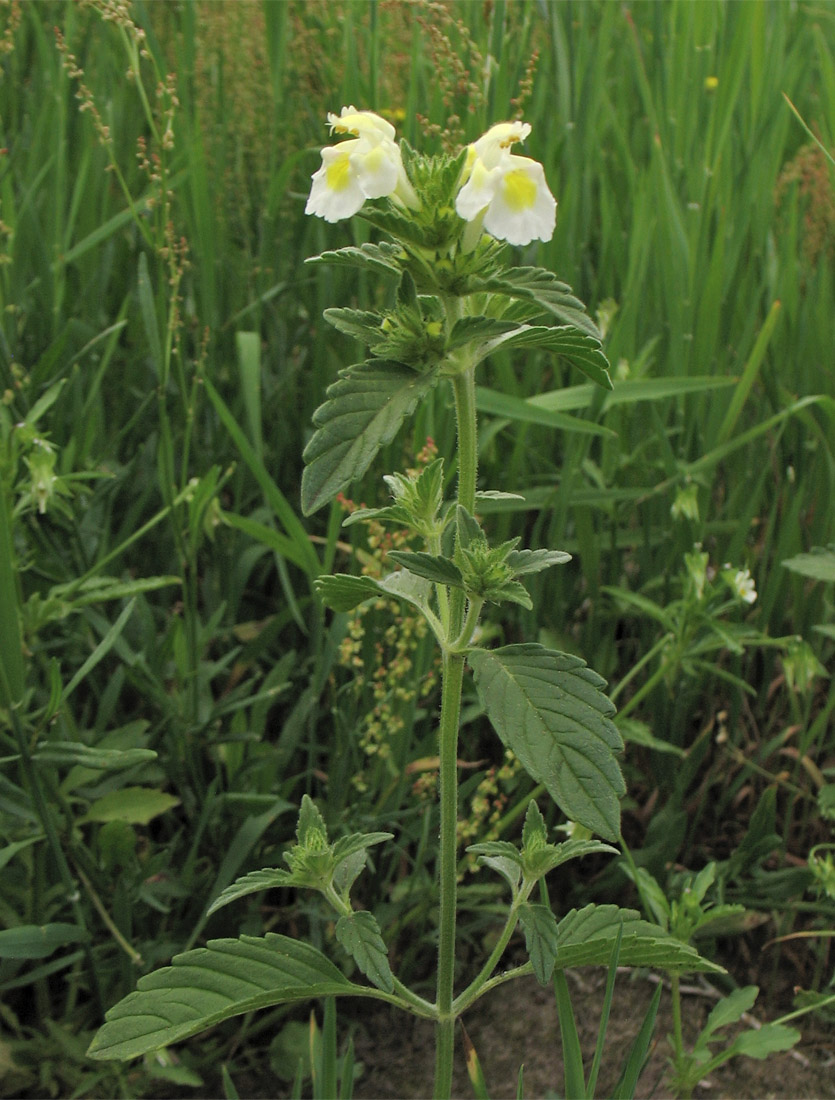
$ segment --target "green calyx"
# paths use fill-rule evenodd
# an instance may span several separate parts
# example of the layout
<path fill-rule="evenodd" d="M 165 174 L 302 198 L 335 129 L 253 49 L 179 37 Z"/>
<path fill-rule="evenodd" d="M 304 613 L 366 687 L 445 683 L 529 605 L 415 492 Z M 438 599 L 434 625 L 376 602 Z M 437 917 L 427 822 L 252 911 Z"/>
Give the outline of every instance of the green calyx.
<path fill-rule="evenodd" d="M 340 910 L 349 908 L 349 893 L 352 885 L 365 866 L 367 848 L 393 837 L 388 833 L 352 834 L 329 843 L 325 822 L 312 800 L 306 794 L 302 800 L 296 834 L 298 842 L 285 853 L 284 857 L 290 868 L 290 874 L 285 884 L 318 889 L 332 900 L 338 899 Z"/>
<path fill-rule="evenodd" d="M 526 901 L 536 883 L 553 869 L 570 860 L 594 853 L 605 852 L 617 854 L 617 849 L 603 842 L 590 839 L 571 839 L 556 844 L 548 842 L 546 823 L 533 798 L 529 804 L 523 829 L 521 849 L 506 841 L 487 842 L 470 846 L 467 850 L 479 857 L 479 862 L 500 874 L 510 884 L 514 903 L 522 903 Z"/>

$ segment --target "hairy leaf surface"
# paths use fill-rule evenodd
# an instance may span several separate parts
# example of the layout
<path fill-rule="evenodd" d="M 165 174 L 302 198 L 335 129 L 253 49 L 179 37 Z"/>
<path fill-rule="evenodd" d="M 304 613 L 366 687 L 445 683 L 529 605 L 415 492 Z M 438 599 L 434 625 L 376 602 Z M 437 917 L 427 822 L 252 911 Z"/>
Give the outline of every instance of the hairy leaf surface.
<path fill-rule="evenodd" d="M 579 331 L 574 325 L 553 327 L 545 326 L 521 326 L 514 331 L 493 338 L 482 346 L 481 353 L 486 356 L 499 349 L 538 347 L 555 353 L 568 360 L 594 382 L 610 391 L 613 387 L 608 371 L 608 361 L 598 340 L 587 333 Z"/>
<path fill-rule="evenodd" d="M 601 690 L 605 682 L 580 659 L 530 643 L 491 650 L 473 649 L 468 657 L 485 710 L 500 739 L 511 749 L 531 776 L 542 783 L 567 815 L 607 839 L 616 840 L 620 832 L 619 798 L 626 790 L 615 755 L 623 749 L 622 740 L 611 719 L 616 710 Z"/>
<path fill-rule="evenodd" d="M 373 915 L 367 911 L 357 911 L 341 916 L 336 925 L 336 935 L 338 940 L 354 959 L 361 971 L 379 988 L 387 992 L 393 992 L 393 977 L 390 967 L 387 950 L 377 922 Z"/>
<path fill-rule="evenodd" d="M 469 278 L 466 289 L 470 292 L 483 290 L 505 294 L 513 298 L 529 300 L 567 324 L 571 325 L 599 341 L 600 332 L 586 311 L 583 303 L 572 294 L 570 287 L 563 283 L 551 272 L 541 268 L 531 267 L 517 267 L 508 269 L 499 275 L 483 277 L 475 274 Z"/>
<path fill-rule="evenodd" d="M 426 396 L 438 382 L 438 370 L 419 373 L 403 365 L 383 360 L 371 360 L 347 369 L 327 390 L 327 400 L 315 413 L 313 419 L 316 430 L 304 452 L 305 468 L 302 479 L 302 507 L 305 514 L 310 514 L 328 502 L 366 470 L 381 447 L 391 442 L 405 417 L 411 414 L 420 399 Z"/>
<path fill-rule="evenodd" d="M 579 910 L 571 910 L 558 924 L 558 948 L 556 966 L 563 968 L 580 965 L 608 965 L 614 940 L 622 923 L 622 935 L 619 965 L 630 966 L 647 966 L 680 971 L 724 972 L 722 968 L 701 957 L 695 949 L 671 936 L 658 926 L 641 919 L 637 911 L 616 906 L 591 904 Z"/>
<path fill-rule="evenodd" d="M 347 266 L 374 270 L 380 273 L 396 276 L 402 274 L 399 259 L 402 255 L 400 248 L 387 242 L 382 242 L 378 244 L 368 243 L 358 246 L 350 246 L 337 250 L 327 251 L 318 256 L 308 258 L 305 262 L 311 264 L 325 264 L 333 266 Z"/>
<path fill-rule="evenodd" d="M 308 944 L 269 932 L 264 938 L 248 936 L 210 941 L 207 946 L 174 957 L 172 964 L 139 979 L 138 988 L 111 1009 L 89 1048 L 88 1056 L 103 1060 L 127 1060 L 182 1040 L 236 1015 L 292 1001 L 344 994 L 368 995 L 368 988 L 351 983 L 322 953 Z"/>
<path fill-rule="evenodd" d="M 556 919 L 551 909 L 541 904 L 526 903 L 520 906 L 518 912 L 520 922 L 525 933 L 527 951 L 537 979 L 541 985 L 547 986 L 553 973 L 557 956 L 559 935 Z"/>

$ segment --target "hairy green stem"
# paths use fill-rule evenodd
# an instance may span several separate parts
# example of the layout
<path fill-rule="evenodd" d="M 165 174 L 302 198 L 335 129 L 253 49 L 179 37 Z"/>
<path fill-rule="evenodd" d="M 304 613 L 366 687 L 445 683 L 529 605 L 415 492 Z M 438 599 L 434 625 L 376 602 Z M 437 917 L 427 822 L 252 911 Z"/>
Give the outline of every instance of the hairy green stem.
<path fill-rule="evenodd" d="M 439 944 L 438 948 L 436 1050 L 434 1097 L 438 1100 L 451 1096 L 455 1015 L 453 1011 L 457 889 L 457 823 L 458 799 L 457 754 L 464 665 L 464 655 L 446 648 L 443 657 L 441 713 L 439 739 L 440 835 L 439 879 Z M 454 391 L 458 442 L 458 503 L 472 513 L 475 508 L 475 494 L 477 478 L 477 435 L 474 366 L 451 378 Z M 456 589 L 450 601 L 448 642 L 460 638 L 464 623 L 464 591 Z"/>
<path fill-rule="evenodd" d="M 671 984 L 671 1004 L 673 1020 L 674 1064 L 679 1069 L 684 1056 L 681 1008 L 680 979 L 678 973 L 672 972 L 670 976 Z"/>
<path fill-rule="evenodd" d="M 518 903 L 523 899 L 519 898 L 511 907 L 503 930 L 490 956 L 475 979 L 471 983 L 453 1002 L 453 1009 L 458 1016 L 480 997 L 493 973 L 516 927 L 518 919 Z"/>
<path fill-rule="evenodd" d="M 454 1033 L 454 1019 L 452 1015 L 455 951 L 457 872 L 457 811 L 458 795 L 457 772 L 457 748 L 464 661 L 463 656 L 449 653 L 444 655 L 439 754 L 440 817 L 439 936 L 437 982 L 437 1003 L 435 1097 L 439 1100 L 450 1095 L 452 1079 L 452 1056 Z"/>
<path fill-rule="evenodd" d="M 475 368 L 471 367 L 452 378 L 454 394 L 458 439 L 458 503 L 471 513 L 475 512 L 475 499 L 477 475 L 477 427 L 475 397 Z"/>

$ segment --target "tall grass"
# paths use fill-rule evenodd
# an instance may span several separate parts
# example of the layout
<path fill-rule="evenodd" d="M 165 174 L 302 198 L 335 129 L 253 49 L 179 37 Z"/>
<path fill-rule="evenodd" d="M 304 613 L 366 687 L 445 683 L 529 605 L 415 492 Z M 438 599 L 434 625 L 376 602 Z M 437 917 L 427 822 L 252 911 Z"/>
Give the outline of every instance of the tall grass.
<path fill-rule="evenodd" d="M 368 549 L 356 527 L 340 534 L 340 509 L 302 525 L 297 504 L 302 452 L 314 406 L 355 349 L 320 320 L 325 306 L 368 302 L 367 283 L 303 260 L 365 230 L 303 217 L 304 200 L 329 111 L 350 103 L 382 112 L 423 149 L 474 140 L 490 123 L 520 111 L 533 126 L 529 151 L 543 162 L 559 207 L 555 239 L 520 256 L 552 267 L 603 320 L 617 383 L 603 399 L 546 358 L 498 356 L 481 378 L 482 476 L 491 487 L 524 488 L 528 543 L 571 549 L 579 562 L 546 581 L 535 626 L 619 682 L 658 639 L 657 623 L 611 597 L 613 587 L 666 604 L 677 596 L 684 552 L 701 542 L 713 562 L 751 568 L 759 595 L 746 620 L 770 640 L 801 634 L 831 668 L 832 639 L 813 631 L 831 612 L 826 590 L 780 567 L 789 556 L 833 541 L 833 277 L 835 222 L 831 175 L 786 103 L 786 95 L 829 149 L 835 140 L 835 17 L 829 6 L 699 3 L 334 4 L 329 2 L 76 4 L 52 1 L 0 8 L 0 366 L 4 560 L 0 564 L 0 623 L 5 624 L 0 815 L 4 925 L 64 928 L 51 955 L 35 945 L 0 960 L 0 990 L 11 999 L 17 1058 L 37 1034 L 44 1078 L 63 1090 L 109 1088 L 85 1073 L 79 1040 L 70 1059 L 42 1021 L 60 1020 L 60 1035 L 96 1027 L 100 1008 L 130 990 L 138 973 L 205 934 L 205 906 L 247 863 L 271 858 L 290 832 L 291 808 L 306 790 L 324 797 L 330 823 L 398 821 L 403 851 L 379 867 L 375 887 L 389 897 L 392 929 L 419 911 L 430 935 L 432 699 L 409 703 L 390 763 L 374 763 L 364 792 L 351 779 L 370 764 L 354 728 L 369 691 L 344 664 L 345 619 L 325 620 L 310 583 L 339 554 L 351 568 Z M 637 714 L 655 737 L 695 749 L 679 774 L 646 749 L 630 749 L 637 847 L 649 792 L 682 817 L 688 785 L 721 792 L 685 850 L 668 837 L 666 859 L 709 852 L 740 789 L 768 784 L 726 753 L 742 753 L 769 777 L 786 758 L 801 760 L 791 779 L 805 790 L 830 762 L 833 694 L 819 677 L 802 700 L 786 688 L 779 647 L 764 645 L 716 662 L 755 690 L 752 696 L 707 672 L 649 693 Z M 499 832 L 514 829 L 525 793 L 495 759 L 475 769 L 465 797 L 486 797 Z M 411 437 L 392 446 L 389 467 L 413 461 L 428 437 L 450 439 L 451 413 L 440 400 L 422 408 Z M 132 787 L 151 792 L 133 818 L 108 820 L 101 800 Z M 466 894 L 474 937 L 489 917 L 489 898 L 475 882 Z M 801 858 L 816 826 L 798 814 L 793 843 Z M 475 712 L 466 730 L 474 762 L 486 751 Z M 382 490 L 373 472 L 353 495 L 371 502 Z M 426 890 L 402 893 L 402 858 Z M 681 492 L 691 491 L 698 513 L 670 514 Z M 31 1064 L 11 1080 L 18 1091 L 35 1088 Z M 53 460 L 51 489 L 38 489 L 35 472 Z M 708 750 L 704 735 L 722 729 L 727 747 Z M 80 901 L 67 903 L 61 861 Z M 488 521 L 502 535 L 505 503 Z M 420 938 L 404 945 L 419 966 Z M 720 788 L 731 759 L 735 782 Z"/>

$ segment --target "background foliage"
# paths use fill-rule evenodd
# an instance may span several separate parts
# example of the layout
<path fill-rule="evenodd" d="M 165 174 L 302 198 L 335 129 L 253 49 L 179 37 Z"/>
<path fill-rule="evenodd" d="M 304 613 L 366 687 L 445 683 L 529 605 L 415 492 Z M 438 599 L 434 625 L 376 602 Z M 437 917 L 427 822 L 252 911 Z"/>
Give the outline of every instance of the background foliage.
<path fill-rule="evenodd" d="M 324 615 L 311 583 L 336 560 L 343 571 L 378 571 L 397 534 L 340 524 L 351 500 L 302 522 L 298 498 L 302 450 L 327 384 L 358 349 L 320 320 L 328 305 L 366 306 L 380 289 L 337 269 L 303 266 L 306 257 L 369 235 L 360 222 L 330 226 L 302 214 L 328 111 L 351 103 L 381 112 L 423 151 L 460 146 L 500 119 L 523 113 L 559 204 L 556 237 L 519 257 L 552 268 L 598 316 L 618 381 L 608 398 L 537 354 L 496 356 L 480 389 L 483 487 L 524 492 L 524 504 L 497 503 L 485 520 L 496 536 L 571 551 L 572 565 L 543 575 L 534 608 L 493 628 L 511 643 L 524 634 L 577 654 L 609 678 L 627 741 L 624 834 L 638 863 L 674 890 L 677 870 L 718 862 L 716 897 L 744 904 L 749 937 L 815 933 L 764 955 L 766 971 L 787 951 L 810 996 L 826 987 L 834 884 L 809 851 L 832 840 L 832 574 L 825 555 L 797 558 L 832 542 L 835 201 L 832 166 L 791 111 L 787 96 L 828 150 L 835 144 L 835 13 L 829 5 L 690 3 L 486 3 L 174 2 L 8 3 L 0 6 L 0 392 L 2 703 L 0 962 L 0 1087 L 5 1095 L 138 1095 L 212 1080 L 212 1064 L 263 1072 L 263 1050 L 283 1019 L 282 1010 L 215 1033 L 173 1062 L 116 1070 L 86 1062 L 83 1051 L 105 1008 L 133 988 L 137 976 L 209 935 L 305 929 L 319 946 L 334 939 L 316 906 L 277 891 L 206 918 L 209 903 L 239 873 L 281 858 L 303 793 L 315 796 L 332 831 L 391 830 L 398 839 L 378 852 L 364 889 L 417 981 L 432 932 L 436 674 L 421 623 L 372 606 L 351 617 Z M 487 731 L 471 688 L 465 730 L 462 840 L 516 834 L 532 787 Z M 425 463 L 451 440 L 452 414 L 441 398 L 427 400 L 412 436 L 393 444 L 385 469 Z M 462 863 L 465 934 L 475 942 L 491 927 L 493 888 Z M 625 874 L 612 868 L 590 881 L 564 880 L 565 903 L 628 895 Z M 728 606 L 724 565 L 753 574 L 758 601 Z M 379 469 L 351 492 L 356 502 L 382 503 Z M 698 543 L 709 558 L 702 594 L 685 559 Z"/>

